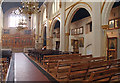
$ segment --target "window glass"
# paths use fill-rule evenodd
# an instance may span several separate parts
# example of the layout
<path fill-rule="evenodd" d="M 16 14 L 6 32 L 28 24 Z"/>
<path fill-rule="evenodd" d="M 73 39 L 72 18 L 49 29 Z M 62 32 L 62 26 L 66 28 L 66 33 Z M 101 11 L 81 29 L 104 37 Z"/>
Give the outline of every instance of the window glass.
<path fill-rule="evenodd" d="M 9 16 L 9 22 L 8 27 L 18 27 L 18 25 L 22 20 L 26 22 L 27 22 L 26 17 L 24 15 L 20 14 L 19 10 L 15 10 L 14 12 L 13 10 Z"/>

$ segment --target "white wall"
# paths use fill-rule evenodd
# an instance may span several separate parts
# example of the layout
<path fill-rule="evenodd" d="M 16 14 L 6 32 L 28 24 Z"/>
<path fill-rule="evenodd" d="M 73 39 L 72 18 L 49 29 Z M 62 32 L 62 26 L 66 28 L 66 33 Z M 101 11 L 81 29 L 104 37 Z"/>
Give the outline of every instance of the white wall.
<path fill-rule="evenodd" d="M 83 54 L 90 54 L 88 53 L 92 51 L 92 48 L 91 47 L 87 48 L 86 47 L 91 44 L 92 44 L 92 32 L 90 32 L 87 34 L 85 33 L 86 29 L 86 24 L 90 22 L 91 22 L 91 17 L 87 17 L 78 21 L 76 21 L 72 23 L 71 22 L 70 29 L 70 30 L 76 28 L 78 28 L 83 26 L 83 34 L 77 35 L 71 35 L 70 33 L 69 39 L 69 43 L 70 41 L 69 46 L 69 51 L 73 51 L 73 46 L 71 46 L 71 39 L 74 39 L 79 40 L 80 37 L 84 37 L 84 47 L 79 47 L 79 52 Z"/>

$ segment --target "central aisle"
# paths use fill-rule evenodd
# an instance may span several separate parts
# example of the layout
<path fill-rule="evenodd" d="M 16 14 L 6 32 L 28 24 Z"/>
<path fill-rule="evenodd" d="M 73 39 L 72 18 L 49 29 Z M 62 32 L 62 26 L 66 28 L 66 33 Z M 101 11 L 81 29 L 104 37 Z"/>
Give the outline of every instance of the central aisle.
<path fill-rule="evenodd" d="M 47 77 L 43 74 L 42 75 L 42 71 L 41 73 L 40 71 L 27 57 L 22 53 L 15 53 L 15 67 L 14 65 L 15 71 L 15 81 L 49 81 Z"/>

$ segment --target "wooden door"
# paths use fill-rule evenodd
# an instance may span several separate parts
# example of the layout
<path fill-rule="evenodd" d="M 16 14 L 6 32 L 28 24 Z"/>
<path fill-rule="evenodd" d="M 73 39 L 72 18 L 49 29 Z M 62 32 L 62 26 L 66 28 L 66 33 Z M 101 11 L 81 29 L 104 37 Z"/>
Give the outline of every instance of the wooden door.
<path fill-rule="evenodd" d="M 60 44 L 60 41 L 56 41 L 56 50 L 60 51 L 59 50 Z"/>
<path fill-rule="evenodd" d="M 75 53 L 79 53 L 78 41 L 79 40 L 74 40 L 73 47 L 74 54 Z"/>
<path fill-rule="evenodd" d="M 107 55 L 107 59 L 116 59 L 117 57 L 117 37 L 111 37 L 113 38 L 108 38 L 108 46 Z"/>

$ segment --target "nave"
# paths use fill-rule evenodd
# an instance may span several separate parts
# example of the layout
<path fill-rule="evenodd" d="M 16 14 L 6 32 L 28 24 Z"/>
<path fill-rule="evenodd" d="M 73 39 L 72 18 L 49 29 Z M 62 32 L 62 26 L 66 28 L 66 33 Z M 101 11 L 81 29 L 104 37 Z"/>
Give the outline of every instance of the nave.
<path fill-rule="evenodd" d="M 62 82 L 81 81 L 85 82 L 86 81 L 98 82 L 100 81 L 119 82 L 120 80 L 120 21 L 120 0 L 102 0 L 99 2 L 95 2 L 92 0 L 77 0 L 77 2 L 73 2 L 76 0 L 70 0 L 70 2 L 65 2 L 61 0 L 53 0 L 53 2 L 49 2 L 49 0 L 46 0 L 40 3 L 38 0 L 34 0 L 36 2 L 32 2 L 33 0 L 23 0 L 15 2 L 13 0 L 0 0 L 0 41 L 0 47 L 4 52 L 2 50 L 2 54 L 0 54 L 0 76 L 1 74 L 0 80 L 3 81 L 45 81 L 50 82 L 48 81 Z M 5 50 L 10 50 L 6 52 Z M 12 1 L 14 2 L 8 2 Z"/>
<path fill-rule="evenodd" d="M 120 80 L 120 59 L 109 59 L 108 61 L 106 57 L 94 57 L 91 55 L 74 54 L 64 53 L 60 53 L 57 55 L 53 54 L 55 53 L 54 51 L 50 53 L 51 50 L 45 50 L 35 49 L 33 50 L 29 50 L 29 52 L 27 53 L 12 53 L 12 55 L 10 59 L 9 67 L 5 69 L 7 69 L 7 73 L 5 76 L 5 80 L 1 80 L 4 81 L 22 82 L 24 81 L 33 82 L 37 81 L 38 82 L 74 82 L 78 81 L 83 82 L 106 82 L 104 81 L 111 82 L 119 82 Z M 5 67 L 5 63 L 7 62 L 2 62 L 4 66 L 2 67 Z M 44 54 L 45 53 L 47 54 Z"/>
<path fill-rule="evenodd" d="M 119 82 L 120 80 L 120 59 L 109 59 L 108 61 L 106 57 L 94 57 L 91 55 L 73 54 L 65 53 L 61 53 L 57 55 L 53 55 L 54 53 L 55 52 L 51 53 L 50 54 L 50 50 L 42 50 L 38 49 L 34 50 L 29 50 L 28 56 L 34 61 L 38 64 L 48 73 L 53 77 L 59 82 L 72 82 L 70 81 L 76 82 L 74 81 L 87 82 L 93 81 L 92 82 L 96 81 L 95 82 L 103 81 L 102 82 L 106 81 L 111 82 L 115 82 L 113 81 Z M 44 54 L 45 53 L 47 54 Z"/>
<path fill-rule="evenodd" d="M 21 81 L 25 82 L 23 81 L 29 81 L 27 82 L 33 81 L 34 82 L 35 81 L 44 82 L 57 81 L 51 77 L 50 76 L 50 75 L 44 73 L 47 73 L 43 70 L 42 69 L 41 67 L 37 65 L 32 61 L 30 60 L 32 59 L 28 59 L 30 58 L 23 53 L 16 53 L 11 57 L 14 57 L 13 62 L 14 62 L 14 66 L 13 70 L 9 70 L 8 71 L 9 75 L 8 73 L 8 77 L 6 77 L 6 81 L 10 82 L 8 81 L 13 81 L 20 82 L 18 81 L 23 82 Z M 10 77 L 12 77 L 12 73 L 11 76 L 9 76 L 11 72 L 12 71 L 13 71 L 13 78 Z M 12 66 L 11 64 L 10 66 Z"/>

